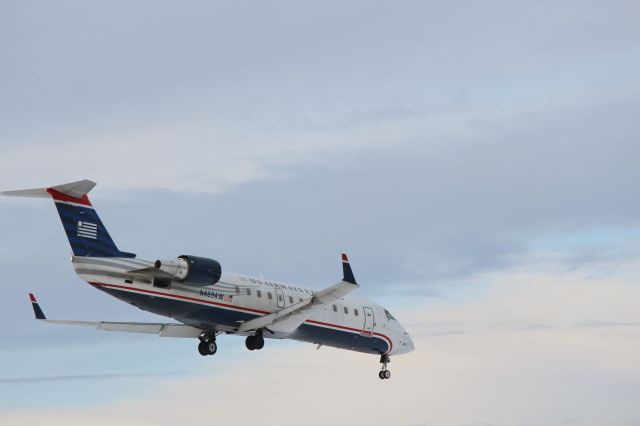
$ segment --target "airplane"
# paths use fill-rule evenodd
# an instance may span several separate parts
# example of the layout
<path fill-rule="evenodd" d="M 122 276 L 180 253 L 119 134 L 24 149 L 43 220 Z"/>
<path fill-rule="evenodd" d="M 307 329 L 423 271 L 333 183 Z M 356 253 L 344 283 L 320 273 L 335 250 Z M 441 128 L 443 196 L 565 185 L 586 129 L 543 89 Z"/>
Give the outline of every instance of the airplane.
<path fill-rule="evenodd" d="M 359 287 L 346 254 L 342 254 L 342 278 L 338 283 L 318 291 L 263 278 L 256 278 L 224 271 L 217 260 L 191 255 L 181 255 L 173 259 L 149 261 L 137 258 L 135 254 L 119 250 L 98 215 L 87 195 L 97 183 L 86 179 L 51 187 L 1 192 L 4 196 L 52 198 L 55 204 L 73 253 L 71 261 L 76 274 L 93 287 L 136 307 L 178 321 L 170 323 L 52 320 L 47 318 L 33 294 L 29 294 L 36 319 L 53 324 L 88 326 L 102 330 L 156 334 L 165 337 L 198 338 L 198 351 L 203 357 L 217 353 L 216 337 L 222 333 L 243 336 L 247 350 L 259 350 L 264 347 L 265 338 L 293 340 L 380 356 L 381 369 L 378 374 L 380 379 L 389 379 L 391 375 L 388 365 L 391 355 L 405 354 L 415 350 L 409 334 L 387 309 L 375 302 L 345 297 Z"/>

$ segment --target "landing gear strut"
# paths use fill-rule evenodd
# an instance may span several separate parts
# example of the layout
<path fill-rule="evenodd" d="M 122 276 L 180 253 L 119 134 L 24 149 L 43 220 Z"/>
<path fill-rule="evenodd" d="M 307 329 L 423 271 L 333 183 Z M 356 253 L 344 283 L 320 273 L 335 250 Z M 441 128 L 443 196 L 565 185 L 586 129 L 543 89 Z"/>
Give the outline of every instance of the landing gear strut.
<path fill-rule="evenodd" d="M 217 351 L 216 337 L 215 333 L 206 332 L 199 336 L 200 342 L 198 346 L 198 352 L 203 356 L 214 355 Z"/>
<path fill-rule="evenodd" d="M 378 375 L 380 379 L 388 379 L 391 377 L 391 373 L 387 368 L 387 364 L 391 362 L 389 356 L 385 354 L 381 355 L 380 362 L 382 364 L 383 364 L 382 368 Z"/>
<path fill-rule="evenodd" d="M 264 338 L 262 334 L 262 330 L 258 330 L 255 335 L 253 335 L 247 336 L 245 343 L 247 349 L 252 350 L 259 350 L 263 348 L 264 346 Z"/>

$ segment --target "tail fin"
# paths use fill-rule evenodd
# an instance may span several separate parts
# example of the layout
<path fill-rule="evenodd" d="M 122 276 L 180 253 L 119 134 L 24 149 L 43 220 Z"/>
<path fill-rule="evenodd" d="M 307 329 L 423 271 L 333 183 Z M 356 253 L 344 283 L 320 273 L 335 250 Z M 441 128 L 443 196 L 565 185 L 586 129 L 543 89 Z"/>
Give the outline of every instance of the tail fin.
<path fill-rule="evenodd" d="M 54 201 L 73 252 L 74 256 L 109 257 L 135 257 L 134 253 L 121 252 L 117 247 L 87 197 L 88 192 L 97 184 L 87 179 L 47 188 L 41 188 L 1 192 L 5 196 L 45 198 L 50 196 Z"/>

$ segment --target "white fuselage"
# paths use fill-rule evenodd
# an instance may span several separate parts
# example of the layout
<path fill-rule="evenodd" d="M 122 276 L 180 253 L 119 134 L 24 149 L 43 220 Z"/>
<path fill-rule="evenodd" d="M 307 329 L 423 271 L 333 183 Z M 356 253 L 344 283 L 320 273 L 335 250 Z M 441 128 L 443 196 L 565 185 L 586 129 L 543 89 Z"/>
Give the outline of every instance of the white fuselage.
<path fill-rule="evenodd" d="M 73 265 L 77 274 L 93 286 L 142 309 L 175 319 L 185 324 L 212 331 L 239 334 L 238 327 L 242 322 L 285 309 L 313 297 L 313 291 L 302 287 L 225 272 L 216 284 L 202 287 L 189 285 L 173 280 L 168 284 L 134 271 L 153 266 L 153 262 L 139 259 L 125 258 L 72 257 Z M 415 348 L 409 335 L 395 318 L 379 304 L 362 299 L 344 297 L 306 320 L 302 326 L 290 333 L 265 333 L 264 337 L 293 339 L 323 345 L 369 353 L 392 355 L 410 352 Z"/>

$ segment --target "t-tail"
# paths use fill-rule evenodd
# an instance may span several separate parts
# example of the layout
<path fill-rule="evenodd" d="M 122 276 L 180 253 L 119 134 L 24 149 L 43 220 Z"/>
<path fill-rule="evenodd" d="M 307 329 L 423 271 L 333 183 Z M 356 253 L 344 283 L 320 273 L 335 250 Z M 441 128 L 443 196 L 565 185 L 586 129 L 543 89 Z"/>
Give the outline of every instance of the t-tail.
<path fill-rule="evenodd" d="M 6 196 L 45 198 L 51 197 L 54 202 L 73 252 L 74 256 L 91 257 L 125 257 L 134 258 L 135 254 L 120 251 L 112 239 L 91 203 L 87 195 L 96 183 L 87 179 L 45 188 L 40 188 L 1 192 Z"/>

